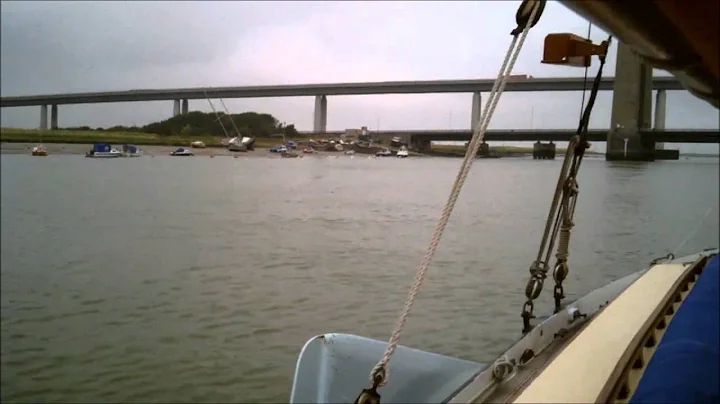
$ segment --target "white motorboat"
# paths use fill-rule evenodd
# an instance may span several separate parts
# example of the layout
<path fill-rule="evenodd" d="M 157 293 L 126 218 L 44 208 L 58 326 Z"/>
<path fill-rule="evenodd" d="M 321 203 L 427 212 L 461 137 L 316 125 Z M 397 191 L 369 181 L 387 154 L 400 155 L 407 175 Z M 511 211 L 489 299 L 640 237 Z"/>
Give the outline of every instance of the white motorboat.
<path fill-rule="evenodd" d="M 194 141 L 189 145 L 193 148 L 206 148 L 206 144 L 204 142 L 200 141 Z"/>
<path fill-rule="evenodd" d="M 90 151 L 86 153 L 86 157 L 91 158 L 112 158 L 123 157 L 123 152 L 114 148 L 108 143 L 96 143 Z"/>
<path fill-rule="evenodd" d="M 190 150 L 186 148 L 181 147 L 179 148 L 178 148 L 174 151 L 170 153 L 170 156 L 194 156 L 194 153 Z"/>
<path fill-rule="evenodd" d="M 409 153 L 408 149 L 404 146 L 402 146 L 398 151 L 396 154 L 396 157 L 401 158 L 405 158 L 409 157 Z"/>

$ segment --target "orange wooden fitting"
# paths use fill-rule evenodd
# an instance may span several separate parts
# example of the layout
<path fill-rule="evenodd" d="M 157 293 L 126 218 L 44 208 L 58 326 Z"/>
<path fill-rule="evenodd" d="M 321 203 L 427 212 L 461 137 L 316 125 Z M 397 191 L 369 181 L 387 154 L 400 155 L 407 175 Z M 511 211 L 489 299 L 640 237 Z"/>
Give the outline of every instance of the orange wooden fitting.
<path fill-rule="evenodd" d="M 595 45 L 589 40 L 571 33 L 555 33 L 549 34 L 545 37 L 542 63 L 549 64 L 564 65 L 580 67 L 588 67 L 591 63 L 591 57 L 594 55 L 605 55 L 608 46 L 604 42 L 599 45 Z"/>

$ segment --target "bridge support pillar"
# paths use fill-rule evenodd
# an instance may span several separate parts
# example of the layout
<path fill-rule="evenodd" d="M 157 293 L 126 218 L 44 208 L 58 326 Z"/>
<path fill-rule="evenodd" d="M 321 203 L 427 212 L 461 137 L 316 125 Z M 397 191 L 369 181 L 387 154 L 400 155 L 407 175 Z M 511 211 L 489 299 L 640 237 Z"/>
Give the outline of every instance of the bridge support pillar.
<path fill-rule="evenodd" d="M 40 118 L 40 129 L 45 130 L 48 128 L 47 105 L 41 105 Z"/>
<path fill-rule="evenodd" d="M 471 125 L 470 130 L 473 131 L 475 130 L 481 119 L 482 109 L 482 97 L 480 92 L 474 92 L 472 100 L 471 117 Z"/>
<path fill-rule="evenodd" d="M 52 105 L 51 108 L 51 130 L 55 130 L 58 129 L 58 106 L 56 105 Z"/>
<path fill-rule="evenodd" d="M 317 95 L 315 99 L 314 115 L 313 130 L 314 133 L 326 133 L 327 129 L 327 97 L 324 95 Z"/>
<path fill-rule="evenodd" d="M 180 112 L 184 115 L 188 113 L 189 106 L 189 102 L 188 99 L 183 99 L 182 102 L 182 112 Z"/>
<path fill-rule="evenodd" d="M 180 101 L 179 99 L 175 99 L 174 101 L 173 99 L 173 117 L 180 115 Z"/>
<path fill-rule="evenodd" d="M 654 161 L 654 142 L 645 140 L 640 134 L 640 130 L 649 129 L 651 124 L 652 68 L 646 64 L 625 44 L 618 42 L 618 46 L 611 118 L 611 128 L 607 136 L 606 160 Z"/>
<path fill-rule="evenodd" d="M 411 136 L 409 144 L 410 144 L 410 149 L 417 152 L 422 153 L 429 152 L 431 149 L 431 141 L 428 139 L 418 139 Z"/>
<path fill-rule="evenodd" d="M 654 119 L 654 123 L 653 128 L 657 131 L 665 131 L 666 115 L 666 90 L 658 90 L 656 94 L 656 98 Z M 655 148 L 657 150 L 664 150 L 664 143 L 656 143 Z"/>

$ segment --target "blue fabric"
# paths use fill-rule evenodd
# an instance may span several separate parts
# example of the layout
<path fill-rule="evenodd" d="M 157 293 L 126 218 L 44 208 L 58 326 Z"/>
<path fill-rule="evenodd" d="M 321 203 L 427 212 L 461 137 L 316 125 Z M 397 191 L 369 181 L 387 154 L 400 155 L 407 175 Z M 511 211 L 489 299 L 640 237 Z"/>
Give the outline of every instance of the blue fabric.
<path fill-rule="evenodd" d="M 110 150 L 110 144 L 108 143 L 95 143 L 94 146 L 93 150 L 96 152 L 109 152 Z"/>
<path fill-rule="evenodd" d="M 671 320 L 666 331 L 648 365 L 630 402 L 634 404 L 645 403 L 720 403 L 718 389 L 720 374 L 719 368 L 720 322 L 720 284 L 719 267 L 720 255 L 716 255 L 709 262 L 696 283 Z"/>

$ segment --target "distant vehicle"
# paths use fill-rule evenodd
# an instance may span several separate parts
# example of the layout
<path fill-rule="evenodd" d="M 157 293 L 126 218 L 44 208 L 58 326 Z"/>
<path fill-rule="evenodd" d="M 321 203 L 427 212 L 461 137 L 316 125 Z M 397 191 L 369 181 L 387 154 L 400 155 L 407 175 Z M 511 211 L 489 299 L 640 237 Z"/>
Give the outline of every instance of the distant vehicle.
<path fill-rule="evenodd" d="M 376 155 L 378 157 L 388 157 L 393 156 L 393 152 L 388 149 L 384 149 L 382 150 L 377 152 Z"/>
<path fill-rule="evenodd" d="M 507 76 L 510 79 L 529 79 L 533 78 L 533 76 L 526 74 L 515 74 Z"/>
<path fill-rule="evenodd" d="M 270 148 L 269 151 L 273 153 L 283 153 L 288 151 L 287 147 L 283 145 L 277 145 Z"/>
<path fill-rule="evenodd" d="M 297 147 L 297 146 L 296 142 L 292 141 L 287 141 L 286 143 L 285 141 L 285 146 L 289 149 L 296 149 Z"/>

